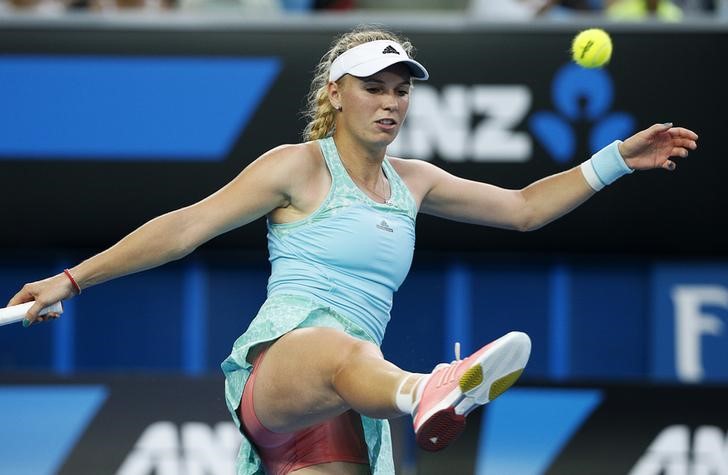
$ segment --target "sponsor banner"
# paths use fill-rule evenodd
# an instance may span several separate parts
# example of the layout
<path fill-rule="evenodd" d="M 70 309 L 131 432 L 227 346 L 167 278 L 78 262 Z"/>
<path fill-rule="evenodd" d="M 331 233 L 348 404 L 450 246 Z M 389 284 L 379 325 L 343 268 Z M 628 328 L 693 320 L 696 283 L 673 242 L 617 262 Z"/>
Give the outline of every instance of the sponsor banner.
<path fill-rule="evenodd" d="M 728 475 L 728 413 L 723 404 L 728 396 L 728 387 L 612 385 L 587 386 L 518 384 L 485 408 L 470 414 L 465 432 L 451 447 L 435 454 L 416 449 L 409 417 L 391 420 L 397 471 L 425 475 L 452 473 L 540 475 L 602 474 L 657 475 Z M 240 436 L 225 406 L 222 377 L 119 376 L 56 378 L 36 376 L 1 376 L 0 387 L 0 474 L 25 475 L 233 475 Z"/>
<path fill-rule="evenodd" d="M 728 267 L 716 264 L 693 265 L 672 263 L 656 265 L 653 276 L 652 355 L 652 375 L 658 379 L 677 380 L 688 383 L 728 381 L 728 332 L 725 327 L 728 322 Z"/>
<path fill-rule="evenodd" d="M 477 475 L 571 475 L 575 474 L 608 475 L 620 474 L 631 475 L 728 475 L 728 414 L 724 402 L 728 392 L 726 387 L 626 386 L 573 387 L 543 387 L 518 385 L 469 419 L 466 431 L 456 444 L 437 454 L 419 453 L 417 471 L 420 475 L 448 473 L 473 473 Z"/>
<path fill-rule="evenodd" d="M 25 221 L 25 213 L 8 213 L 0 247 L 105 247 L 150 218 L 198 200 L 224 185 L 257 156 L 282 143 L 298 142 L 305 123 L 300 115 L 316 63 L 340 29 L 330 25 L 319 28 L 146 29 L 129 34 L 126 30 L 76 27 L 0 28 L 0 109 L 0 197 L 8 209 L 44 209 L 44 220 Z M 457 175 L 510 188 L 522 187 L 543 176 L 575 166 L 600 147 L 658 121 L 688 126 L 708 138 L 721 135 L 719 109 L 705 106 L 728 102 L 728 71 L 717 67 L 728 44 L 725 30 L 613 29 L 616 54 L 607 68 L 586 71 L 570 63 L 567 50 L 576 29 L 532 27 L 516 30 L 469 27 L 455 33 L 421 26 L 406 32 L 420 51 L 417 56 L 429 69 L 432 79 L 415 85 L 409 117 L 391 153 L 431 161 Z M 721 156 L 715 141 L 705 139 L 695 161 L 683 160 L 674 174 L 659 171 L 625 177 L 567 217 L 535 233 L 514 233 L 453 223 L 424 216 L 419 221 L 418 249 L 438 250 L 516 251 L 671 254 L 727 254 L 724 237 L 719 232 L 695 232 L 715 228 L 713 216 L 722 213 L 722 202 L 712 195 L 728 172 L 728 163 L 719 160 L 708 163 L 700 157 Z M 214 240 L 210 247 L 263 249 L 266 232 L 261 221 Z M 675 68 L 675 50 L 680 50 L 680 69 L 699 73 L 664 75 Z M 33 176 L 34 193 L 26 193 L 27 176 Z"/>
<path fill-rule="evenodd" d="M 156 161 L 165 160 L 219 161 L 226 158 L 239 133 L 243 130 L 277 74 L 280 66 L 276 58 L 203 58 L 160 56 L 131 57 L 50 55 L 10 55 L 0 58 L 0 78 L 13 86 L 0 89 L 0 101 L 3 105 L 0 120 L 5 126 L 0 139 L 0 157 L 8 159 Z"/>
<path fill-rule="evenodd" d="M 70 379 L 52 378 L 0 378 L 0 461 L 0 474 L 27 475 L 83 475 L 88 474 L 149 475 L 234 475 L 235 459 L 240 442 L 240 435 L 226 408 L 222 378 L 188 378 L 165 376 L 130 376 L 126 377 L 77 378 Z"/>

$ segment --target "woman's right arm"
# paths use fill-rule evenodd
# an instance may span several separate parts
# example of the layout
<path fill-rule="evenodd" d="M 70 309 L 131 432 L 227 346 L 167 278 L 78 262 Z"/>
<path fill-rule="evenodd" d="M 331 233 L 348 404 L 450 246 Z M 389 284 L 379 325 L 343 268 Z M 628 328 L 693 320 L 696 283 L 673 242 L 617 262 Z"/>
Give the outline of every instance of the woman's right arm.
<path fill-rule="evenodd" d="M 192 205 L 162 215 L 149 221 L 106 250 L 82 262 L 69 270 L 79 287 L 83 289 L 118 277 L 156 267 L 185 256 L 210 239 L 265 215 L 274 209 L 287 206 L 290 202 L 291 178 L 301 176 L 297 169 L 306 160 L 297 160 L 303 145 L 278 147 L 263 155 L 248 166 L 233 180 L 215 193 Z M 60 273 L 47 279 L 27 284 L 8 302 L 8 306 L 31 301 L 36 302 L 27 313 L 27 319 L 32 323 L 41 309 L 56 302 L 72 297 L 75 293 L 74 286 L 66 275 Z"/>

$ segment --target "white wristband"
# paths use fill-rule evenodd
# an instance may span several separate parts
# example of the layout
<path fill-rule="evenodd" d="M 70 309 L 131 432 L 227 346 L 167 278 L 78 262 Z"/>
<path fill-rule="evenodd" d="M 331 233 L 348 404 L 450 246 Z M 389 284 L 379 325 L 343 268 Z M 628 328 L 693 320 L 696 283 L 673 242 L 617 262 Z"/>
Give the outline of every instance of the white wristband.
<path fill-rule="evenodd" d="M 634 170 L 628 167 L 619 152 L 618 145 L 622 142 L 618 140 L 613 142 L 596 153 L 588 160 L 582 163 L 580 167 L 583 175 L 590 187 L 597 191 L 612 183 L 622 176 L 633 172 Z"/>

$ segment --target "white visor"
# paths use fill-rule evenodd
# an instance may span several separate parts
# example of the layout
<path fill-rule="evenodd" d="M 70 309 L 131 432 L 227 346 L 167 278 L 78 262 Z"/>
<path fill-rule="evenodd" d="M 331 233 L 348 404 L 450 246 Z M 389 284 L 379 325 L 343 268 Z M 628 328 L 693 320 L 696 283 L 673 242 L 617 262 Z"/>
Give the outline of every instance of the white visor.
<path fill-rule="evenodd" d="M 425 80 L 429 77 L 427 70 L 418 62 L 410 58 L 401 45 L 396 42 L 388 40 L 378 40 L 362 44 L 345 51 L 333 61 L 330 70 L 329 81 L 335 81 L 347 74 L 357 77 L 368 77 L 396 63 L 405 63 L 409 68 L 414 79 Z"/>

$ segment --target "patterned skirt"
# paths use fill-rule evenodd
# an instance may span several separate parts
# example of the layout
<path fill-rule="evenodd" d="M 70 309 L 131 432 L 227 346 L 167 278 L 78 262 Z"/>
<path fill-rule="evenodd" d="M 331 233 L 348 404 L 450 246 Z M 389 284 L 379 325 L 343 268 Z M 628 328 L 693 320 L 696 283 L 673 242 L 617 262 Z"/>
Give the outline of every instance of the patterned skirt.
<path fill-rule="evenodd" d="M 236 411 L 241 399 L 244 387 L 253 367 L 246 359 L 249 350 L 258 344 L 274 340 L 297 328 L 314 327 L 325 327 L 338 329 L 356 338 L 375 343 L 374 339 L 358 326 L 330 308 L 304 296 L 288 295 L 273 295 L 266 300 L 245 333 L 236 340 L 230 355 L 222 362 L 221 367 L 225 376 L 226 403 L 235 423 L 240 426 Z M 388 421 L 361 416 L 365 440 L 367 445 L 371 471 L 372 475 L 390 475 L 394 473 L 391 437 Z M 244 435 L 237 458 L 237 475 L 264 475 L 260 458 L 252 445 Z"/>

